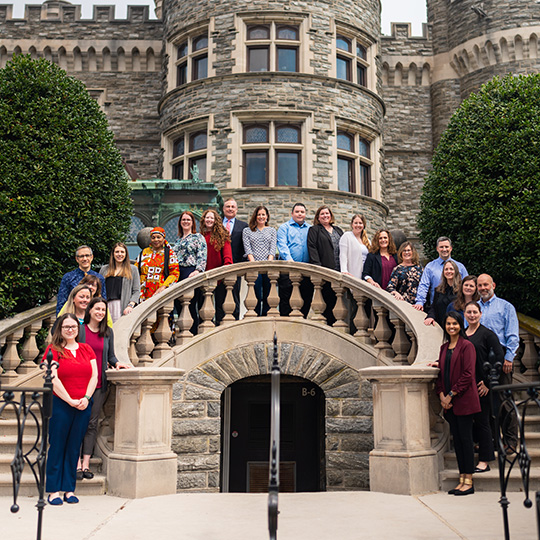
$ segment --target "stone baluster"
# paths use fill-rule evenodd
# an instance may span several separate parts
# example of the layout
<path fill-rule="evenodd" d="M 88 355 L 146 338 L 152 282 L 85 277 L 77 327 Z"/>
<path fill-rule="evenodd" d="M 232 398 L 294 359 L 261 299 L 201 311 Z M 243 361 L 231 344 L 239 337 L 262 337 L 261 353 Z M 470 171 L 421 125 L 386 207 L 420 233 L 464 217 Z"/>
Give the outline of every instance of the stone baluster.
<path fill-rule="evenodd" d="M 36 321 L 24 329 L 24 343 L 22 347 L 21 354 L 23 361 L 17 371 L 20 375 L 28 373 L 34 370 L 38 366 L 35 362 L 39 354 L 39 349 L 36 342 L 36 336 L 42 326 L 42 321 Z"/>
<path fill-rule="evenodd" d="M 17 347 L 19 341 L 23 335 L 24 329 L 21 328 L 6 336 L 6 347 L 2 359 L 2 365 L 5 371 L 2 377 L 3 382 L 8 385 L 15 381 L 19 375 L 17 374 L 16 370 L 21 363 L 21 359 L 18 354 Z"/>
<path fill-rule="evenodd" d="M 189 309 L 190 303 L 194 293 L 194 289 L 184 293 L 179 299 L 182 307 L 176 322 L 176 345 L 183 345 L 194 336 L 190 331 L 193 324 L 193 320 Z"/>
<path fill-rule="evenodd" d="M 536 367 L 539 355 L 534 342 L 534 336 L 525 330 L 520 330 L 519 336 L 523 341 L 524 348 L 521 360 L 522 365 L 527 369 L 522 375 L 524 377 L 529 381 L 538 381 L 539 377 L 539 374 Z"/>
<path fill-rule="evenodd" d="M 353 322 L 356 329 L 354 336 L 360 343 L 369 344 L 371 343 L 371 338 L 369 332 L 368 333 L 369 319 L 365 310 L 365 304 L 367 297 L 357 291 L 353 291 L 353 296 L 357 304 L 357 311 Z"/>
<path fill-rule="evenodd" d="M 225 315 L 221 323 L 221 327 L 227 325 L 235 321 L 233 314 L 236 306 L 234 299 L 233 292 L 234 285 L 236 284 L 237 279 L 237 275 L 228 275 L 224 280 L 224 284 L 226 288 L 226 295 L 225 300 L 223 304 L 223 308 Z"/>
<path fill-rule="evenodd" d="M 337 297 L 336 304 L 333 311 L 336 321 L 333 326 L 336 330 L 347 334 L 349 326 L 346 321 L 348 311 L 345 304 L 345 295 L 347 289 L 340 284 L 332 284 L 332 287 Z"/>
<path fill-rule="evenodd" d="M 322 295 L 322 291 L 323 279 L 318 276 L 312 276 L 311 280 L 314 286 L 314 293 L 312 302 L 311 307 L 314 313 L 311 319 L 313 321 L 325 323 L 326 322 L 325 318 L 322 314 L 325 308 L 325 303 Z"/>
<path fill-rule="evenodd" d="M 204 296 L 203 305 L 199 311 L 200 321 L 198 333 L 202 334 L 211 330 L 215 327 L 213 320 L 215 314 L 215 310 L 213 298 L 213 293 L 216 287 L 217 283 L 214 279 L 214 281 L 208 282 L 201 286 Z"/>
<path fill-rule="evenodd" d="M 411 345 L 407 337 L 405 330 L 405 323 L 395 315 L 391 314 L 390 320 L 395 328 L 395 334 L 392 343 L 392 348 L 395 354 L 394 361 L 395 364 L 409 365 L 408 358 L 408 353 L 411 347 Z"/>
<path fill-rule="evenodd" d="M 290 300 L 291 313 L 290 313 L 289 317 L 294 317 L 298 318 L 304 316 L 300 310 L 304 303 L 300 293 L 300 283 L 303 277 L 299 272 L 292 272 L 288 275 L 293 285 L 293 289 Z"/>
<path fill-rule="evenodd" d="M 254 287 L 258 276 L 258 272 L 247 272 L 245 276 L 246 281 L 248 286 L 248 290 L 247 295 L 244 302 L 247 310 L 244 316 L 246 318 L 252 318 L 257 316 L 255 309 L 257 305 L 257 300 Z"/>
<path fill-rule="evenodd" d="M 128 353 L 130 361 L 134 366 L 137 366 L 139 362 L 139 358 L 137 353 L 136 344 L 137 340 L 141 334 L 141 328 L 139 325 L 134 331 L 130 338 L 130 343 Z"/>
<path fill-rule="evenodd" d="M 408 328 L 406 328 L 406 332 L 411 342 L 411 346 L 409 352 L 407 360 L 409 365 L 412 365 L 415 361 L 417 353 L 417 341 L 416 336 L 412 330 Z M 438 360 L 439 359 L 435 358 L 433 360 L 434 362 Z"/>
<path fill-rule="evenodd" d="M 169 343 L 172 333 L 169 322 L 169 315 L 174 308 L 174 302 L 171 301 L 170 303 L 158 309 L 157 314 L 158 325 L 154 333 L 154 337 L 156 341 L 152 356 L 155 359 L 162 358 L 171 352 L 171 347 Z"/>
<path fill-rule="evenodd" d="M 393 358 L 394 354 L 392 347 L 389 342 L 389 340 L 392 334 L 392 331 L 388 323 L 388 309 L 381 305 L 376 305 L 374 302 L 373 308 L 377 315 L 377 322 L 373 333 L 377 341 L 375 348 L 379 350 L 379 357 Z"/>
<path fill-rule="evenodd" d="M 153 360 L 151 354 L 154 348 L 154 343 L 152 337 L 151 331 L 155 321 L 155 313 L 154 316 L 147 319 L 141 324 L 141 335 L 137 341 L 136 348 L 139 360 L 137 366 L 142 367 L 152 364 Z"/>
<path fill-rule="evenodd" d="M 46 338 L 44 342 L 45 347 L 46 347 L 51 344 L 52 340 L 52 328 L 56 319 L 56 315 L 52 315 L 52 316 L 44 320 L 43 325 L 43 327 L 47 329 L 47 334 Z"/>
<path fill-rule="evenodd" d="M 277 282 L 280 275 L 279 271 L 268 271 L 268 277 L 270 281 L 270 289 L 267 301 L 270 307 L 267 316 L 272 317 L 279 317 L 279 312 L 278 308 L 279 304 L 279 297 L 277 287 Z"/>

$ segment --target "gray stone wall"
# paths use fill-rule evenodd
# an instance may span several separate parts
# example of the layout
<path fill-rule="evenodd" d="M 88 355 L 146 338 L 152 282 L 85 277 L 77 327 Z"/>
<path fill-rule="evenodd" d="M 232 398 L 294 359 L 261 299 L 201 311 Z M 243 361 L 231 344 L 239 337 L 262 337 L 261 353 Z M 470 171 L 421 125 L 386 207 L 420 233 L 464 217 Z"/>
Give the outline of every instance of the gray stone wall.
<path fill-rule="evenodd" d="M 179 491 L 219 491 L 220 483 L 221 411 L 221 394 L 226 387 L 238 380 L 253 376 L 270 374 L 274 344 L 269 342 L 252 345 L 229 351 L 202 364 L 185 375 L 173 388 L 173 439 L 172 448 L 178 455 L 178 480 L 177 487 Z M 326 404 L 326 476 L 327 490 L 369 489 L 369 452 L 373 447 L 372 424 L 373 411 L 371 385 L 362 381 L 358 373 L 330 354 L 296 344 L 280 343 L 279 358 L 282 374 L 302 377 L 315 383 L 324 391 Z"/>

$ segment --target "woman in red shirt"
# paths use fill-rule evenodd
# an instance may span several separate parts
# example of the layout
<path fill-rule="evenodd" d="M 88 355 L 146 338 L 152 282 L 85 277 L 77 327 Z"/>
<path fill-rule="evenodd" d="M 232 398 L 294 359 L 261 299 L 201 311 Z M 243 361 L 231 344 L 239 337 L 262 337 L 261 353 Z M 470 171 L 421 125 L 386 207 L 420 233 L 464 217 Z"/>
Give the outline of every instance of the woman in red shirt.
<path fill-rule="evenodd" d="M 47 501 L 53 505 L 62 505 L 64 501 L 68 503 L 78 503 L 79 499 L 74 494 L 76 479 L 76 468 L 82 441 L 88 425 L 91 409 L 91 397 L 97 385 L 97 366 L 94 352 L 89 345 L 76 342 L 80 325 L 76 316 L 68 312 L 58 318 L 52 338 L 52 342 L 45 351 L 45 359 L 50 349 L 58 366 L 53 366 L 53 408 L 49 428 L 49 449 L 46 470 L 46 491 L 50 493 Z M 64 491 L 63 502 L 59 491 Z"/>
<path fill-rule="evenodd" d="M 228 232 L 222 224 L 222 220 L 218 213 L 214 210 L 209 209 L 204 212 L 201 218 L 200 227 L 200 232 L 204 236 L 207 246 L 207 258 L 206 271 L 233 263 L 230 236 Z M 223 305 L 226 293 L 226 289 L 223 282 L 219 282 L 214 292 L 216 310 L 215 321 L 217 327 L 224 316 Z"/>

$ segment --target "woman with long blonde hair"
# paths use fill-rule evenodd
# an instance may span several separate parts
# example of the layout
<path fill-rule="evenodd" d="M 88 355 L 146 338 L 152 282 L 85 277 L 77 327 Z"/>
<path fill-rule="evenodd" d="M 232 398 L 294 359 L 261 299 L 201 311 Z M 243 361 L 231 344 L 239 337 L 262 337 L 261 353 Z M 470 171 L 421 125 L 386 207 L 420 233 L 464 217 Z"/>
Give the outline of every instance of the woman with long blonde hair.
<path fill-rule="evenodd" d="M 354 214 L 351 220 L 351 230 L 344 233 L 341 237 L 339 243 L 339 252 L 341 272 L 355 277 L 361 280 L 363 267 L 369 251 L 370 245 L 366 229 L 366 218 L 361 214 Z"/>

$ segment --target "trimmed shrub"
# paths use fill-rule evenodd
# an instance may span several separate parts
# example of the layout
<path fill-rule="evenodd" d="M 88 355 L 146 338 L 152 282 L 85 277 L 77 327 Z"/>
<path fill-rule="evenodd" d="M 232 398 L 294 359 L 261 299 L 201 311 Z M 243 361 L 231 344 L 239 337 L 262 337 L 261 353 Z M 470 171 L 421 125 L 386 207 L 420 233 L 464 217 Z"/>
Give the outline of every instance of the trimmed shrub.
<path fill-rule="evenodd" d="M 493 277 L 497 285 L 496 293 L 514 304 L 517 310 L 536 317 L 540 315 L 540 74 L 527 76 L 495 78 L 463 102 L 452 118 L 436 150 L 432 163 L 433 167 L 424 185 L 418 222 L 426 254 L 435 258 L 435 242 L 438 237 L 444 235 L 452 239 L 454 247 L 453 255 L 467 266 L 468 271 L 473 274 L 488 273 Z"/>
<path fill-rule="evenodd" d="M 114 242 L 122 240 L 128 231 L 132 212 L 132 203 L 126 175 L 105 116 L 96 101 L 90 97 L 83 83 L 67 75 L 57 66 L 43 59 L 33 60 L 28 56 L 18 55 L 0 71 L 0 172 L 0 258 L 2 265 L 0 276 L 0 318 L 49 300 L 56 291 L 63 273 L 75 267 L 74 251 L 79 244 L 88 244 L 93 248 L 95 261 L 105 261 Z"/>

